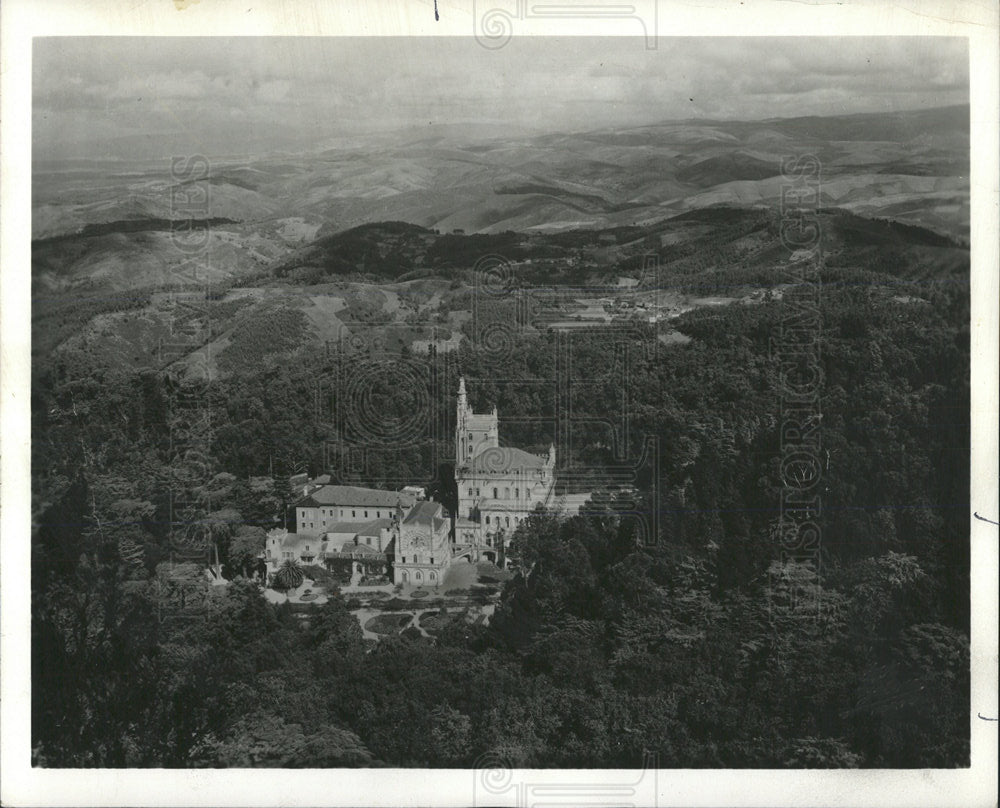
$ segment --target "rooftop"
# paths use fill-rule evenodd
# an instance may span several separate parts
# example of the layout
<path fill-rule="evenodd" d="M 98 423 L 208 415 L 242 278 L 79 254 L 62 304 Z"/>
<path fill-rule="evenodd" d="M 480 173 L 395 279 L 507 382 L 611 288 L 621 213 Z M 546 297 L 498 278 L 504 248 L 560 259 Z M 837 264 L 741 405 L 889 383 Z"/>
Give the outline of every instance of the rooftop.
<path fill-rule="evenodd" d="M 308 543 L 319 544 L 321 540 L 318 535 L 305 533 L 306 534 L 286 533 L 275 531 L 268 535 L 268 539 L 275 539 L 279 542 L 282 549 L 288 550 L 292 550 L 302 546 Z"/>
<path fill-rule="evenodd" d="M 445 517 L 443 508 L 440 503 L 429 501 L 420 501 L 412 508 L 403 521 L 404 524 L 412 525 L 417 524 L 430 526 L 435 530 L 439 530 L 443 524 L 447 524 Z"/>
<path fill-rule="evenodd" d="M 470 465 L 471 471 L 478 473 L 507 473 L 519 471 L 529 471 L 540 470 L 546 466 L 548 459 L 516 448 L 508 447 L 488 447 L 472 458 Z"/>
<path fill-rule="evenodd" d="M 299 507 L 308 507 L 336 505 L 341 506 L 395 507 L 399 503 L 405 508 L 412 505 L 415 499 L 411 494 L 404 492 L 389 491 L 378 489 L 336 485 L 323 485 L 295 504 Z"/>
<path fill-rule="evenodd" d="M 368 545 L 363 543 L 356 544 L 352 538 L 343 542 L 324 542 L 319 551 L 324 555 L 328 555 L 332 553 L 339 553 L 366 556 L 385 556 L 387 552 L 378 550 L 377 547 Z"/>

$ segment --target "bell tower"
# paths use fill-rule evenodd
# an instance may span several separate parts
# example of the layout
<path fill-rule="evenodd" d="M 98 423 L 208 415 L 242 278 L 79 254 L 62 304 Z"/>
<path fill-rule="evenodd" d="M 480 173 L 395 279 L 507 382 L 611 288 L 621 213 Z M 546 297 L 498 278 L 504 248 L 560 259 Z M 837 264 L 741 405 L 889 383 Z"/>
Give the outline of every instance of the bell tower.
<path fill-rule="evenodd" d="M 456 469 L 467 463 L 468 454 L 467 426 L 468 414 L 467 394 L 465 386 L 464 377 L 460 377 L 457 401 L 455 441 L 455 454 Z"/>
<path fill-rule="evenodd" d="M 458 390 L 456 416 L 455 449 L 456 470 L 468 466 L 475 456 L 487 448 L 499 446 L 498 413 L 495 405 L 490 413 L 475 413 L 469 404 L 464 380 L 461 376 Z"/>

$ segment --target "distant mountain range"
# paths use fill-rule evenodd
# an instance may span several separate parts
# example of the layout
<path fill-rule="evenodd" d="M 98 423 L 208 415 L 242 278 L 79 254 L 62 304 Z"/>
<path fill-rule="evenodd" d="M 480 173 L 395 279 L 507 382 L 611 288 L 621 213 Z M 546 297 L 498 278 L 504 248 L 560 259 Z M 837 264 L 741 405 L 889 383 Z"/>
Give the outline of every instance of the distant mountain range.
<path fill-rule="evenodd" d="M 965 106 L 907 112 L 745 121 L 692 120 L 580 133 L 508 136 L 484 127 L 443 126 L 405 136 L 380 136 L 364 148 L 350 141 L 308 154 L 269 156 L 240 162 L 212 161 L 207 177 L 197 183 L 206 205 L 196 218 L 233 221 L 213 230 L 210 246 L 200 258 L 210 278 L 232 278 L 284 260 L 313 241 L 371 222 L 396 221 L 441 231 L 491 234 L 512 231 L 524 233 L 650 225 L 687 211 L 721 205 L 744 208 L 777 207 L 785 181 L 781 174 L 782 159 L 811 153 L 821 162 L 821 206 L 917 225 L 965 242 L 969 233 L 969 107 Z M 36 280 L 58 289 L 84 280 L 121 287 L 167 282 L 173 263 L 185 257 L 168 249 L 175 234 L 163 223 L 193 215 L 177 201 L 198 196 L 169 175 L 169 164 L 74 162 L 61 165 L 35 165 L 32 236 L 36 240 L 77 234 L 79 243 L 38 244 L 33 267 Z M 141 226 L 143 219 L 160 225 Z"/>

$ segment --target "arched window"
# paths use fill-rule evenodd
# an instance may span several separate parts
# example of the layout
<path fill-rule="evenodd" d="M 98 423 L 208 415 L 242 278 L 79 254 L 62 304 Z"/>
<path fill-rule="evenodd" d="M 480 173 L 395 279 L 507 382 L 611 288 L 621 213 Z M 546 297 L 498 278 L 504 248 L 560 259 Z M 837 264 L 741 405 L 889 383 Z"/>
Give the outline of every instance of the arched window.
<path fill-rule="evenodd" d="M 506 517 L 505 518 L 505 523 L 508 528 L 510 525 L 510 517 L 508 516 Z"/>
<path fill-rule="evenodd" d="M 414 578 L 417 582 L 422 580 L 422 576 L 420 571 L 419 570 L 414 572 Z"/>
<path fill-rule="evenodd" d="M 509 500 L 510 496 L 510 491 L 509 487 L 505 487 L 504 490 L 504 498 Z"/>
<path fill-rule="evenodd" d="M 493 490 L 493 497 L 494 499 L 498 499 L 498 488 L 494 487 Z"/>
<path fill-rule="evenodd" d="M 428 576 L 430 582 L 431 581 L 432 582 L 436 580 L 435 572 L 431 571 Z"/>
<path fill-rule="evenodd" d="M 515 499 L 519 499 L 520 497 L 520 493 L 519 488 L 515 487 L 514 492 L 515 490 Z"/>

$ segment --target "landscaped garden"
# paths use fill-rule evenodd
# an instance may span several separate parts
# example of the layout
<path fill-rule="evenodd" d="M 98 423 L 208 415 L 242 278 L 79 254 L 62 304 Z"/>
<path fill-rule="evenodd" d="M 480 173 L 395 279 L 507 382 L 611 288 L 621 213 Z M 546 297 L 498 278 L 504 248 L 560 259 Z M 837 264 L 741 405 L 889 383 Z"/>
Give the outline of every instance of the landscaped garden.
<path fill-rule="evenodd" d="M 412 621 L 413 615 L 408 613 L 394 613 L 390 614 L 380 614 L 370 619 L 364 626 L 365 630 L 369 631 L 376 634 L 385 635 L 397 634 Z"/>
<path fill-rule="evenodd" d="M 429 635 L 434 636 L 448 625 L 455 621 L 464 619 L 464 613 L 460 612 L 449 613 L 445 610 L 439 611 L 426 612 L 420 615 L 419 619 L 420 625 Z"/>

